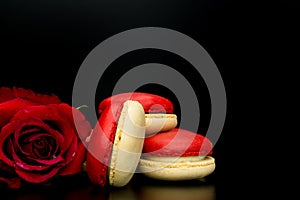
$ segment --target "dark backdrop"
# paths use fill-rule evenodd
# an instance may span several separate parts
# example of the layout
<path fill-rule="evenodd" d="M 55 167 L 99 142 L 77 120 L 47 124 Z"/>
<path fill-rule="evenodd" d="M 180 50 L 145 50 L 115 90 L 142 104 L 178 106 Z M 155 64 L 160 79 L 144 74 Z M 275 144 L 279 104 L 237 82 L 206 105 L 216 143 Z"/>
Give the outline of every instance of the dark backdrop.
<path fill-rule="evenodd" d="M 65 102 L 71 103 L 73 83 L 80 65 L 92 49 L 104 40 L 117 33 L 134 28 L 148 26 L 164 27 L 176 30 L 190 36 L 203 46 L 210 55 L 216 64 L 224 81 L 227 95 L 228 107 L 226 122 L 220 138 L 215 147 L 215 153 L 217 164 L 216 172 L 211 176 L 212 182 L 217 185 L 217 198 L 227 194 L 232 198 L 238 189 L 249 189 L 248 185 L 253 189 L 251 194 L 257 194 L 265 189 L 264 185 L 269 181 L 263 178 L 271 169 L 264 164 L 257 165 L 258 159 L 262 151 L 265 156 L 262 163 L 267 162 L 273 154 L 270 148 L 260 150 L 267 145 L 262 139 L 269 138 L 270 124 L 266 120 L 275 107 L 270 106 L 274 99 L 286 95 L 287 91 L 282 88 L 283 77 L 289 76 L 294 64 L 293 60 L 297 51 L 292 50 L 296 43 L 297 30 L 296 25 L 299 21 L 296 15 L 299 8 L 288 1 L 236 1 L 230 0 L 172 1 L 76 1 L 33 1 L 1 0 L 0 5 L 0 43 L 1 55 L 0 86 L 17 86 L 44 93 L 55 93 Z M 174 67 L 187 64 L 175 56 L 164 52 L 140 51 L 116 61 L 103 79 L 95 101 L 99 102 L 104 98 L 110 95 L 114 84 L 122 74 L 132 66 L 153 61 L 164 63 Z M 198 76 L 183 71 L 199 93 L 206 95 L 203 107 L 210 104 L 204 84 Z M 146 85 L 139 90 L 163 94 L 176 101 L 171 92 L 161 86 L 150 87 Z M 199 131 L 205 132 L 208 122 L 209 110 L 204 109 L 205 117 L 199 126 Z M 262 181 L 253 180 L 253 177 L 260 179 Z M 275 119 L 271 124 L 276 124 Z M 255 184 L 249 184 L 252 180 Z M 89 184 L 83 180 L 83 184 Z"/>

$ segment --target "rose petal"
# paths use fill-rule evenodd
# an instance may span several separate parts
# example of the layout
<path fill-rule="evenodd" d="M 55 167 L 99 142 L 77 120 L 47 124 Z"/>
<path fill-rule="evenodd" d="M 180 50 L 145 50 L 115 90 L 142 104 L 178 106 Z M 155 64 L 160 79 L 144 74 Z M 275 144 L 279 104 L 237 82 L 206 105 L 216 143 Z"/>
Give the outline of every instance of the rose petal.
<path fill-rule="evenodd" d="M 68 163 L 72 161 L 74 156 L 76 153 L 78 149 L 78 138 L 74 136 L 70 146 L 66 151 L 65 155 L 64 153 L 65 163 L 64 161 L 63 166 L 67 165 Z"/>
<path fill-rule="evenodd" d="M 53 134 L 53 137 L 56 137 L 58 144 L 60 148 L 60 154 L 55 156 L 63 155 L 67 164 L 72 155 L 77 149 L 77 141 L 78 135 L 73 131 L 75 131 L 70 122 L 63 113 L 59 113 L 58 106 L 55 104 L 51 105 L 45 106 L 33 106 L 27 107 L 26 111 L 21 111 L 17 113 L 13 119 L 17 121 L 22 121 L 16 129 L 15 134 L 16 137 L 15 140 L 18 141 L 18 137 L 22 129 L 25 125 L 30 126 L 34 126 L 32 125 L 38 126 L 44 129 L 49 133 Z M 50 121 L 54 123 L 57 127 L 56 128 L 60 129 L 60 133 L 51 127 L 47 125 L 44 121 Z M 49 161 L 45 161 L 37 160 L 38 162 L 42 162 L 49 165 Z M 24 120 L 24 118 L 32 116 L 30 119 Z M 31 118 L 35 115 L 35 119 Z"/>
<path fill-rule="evenodd" d="M 0 103 L 8 101 L 14 99 L 15 97 L 11 88 L 5 87 L 0 87 Z"/>
<path fill-rule="evenodd" d="M 34 105 L 33 103 L 22 99 L 17 98 L 19 99 L 16 99 L 2 103 L 0 105 L 0 128 L 9 122 L 9 121 L 14 115 L 16 113 L 20 110 L 25 108 L 25 107 L 30 105 Z"/>
<path fill-rule="evenodd" d="M 59 151 L 59 144 L 52 135 L 48 133 L 34 133 L 30 134 L 28 133 L 26 138 L 17 140 L 16 142 L 16 146 L 19 151 L 25 156 L 27 156 L 35 158 L 42 158 L 46 159 L 50 157 L 49 156 L 58 155 Z M 38 149 L 46 151 L 48 156 L 45 155 L 41 155 L 37 156 L 37 154 L 32 154 Z M 42 144 L 37 144 L 37 142 L 39 142 Z M 32 148 L 35 147 L 35 149 Z"/>
<path fill-rule="evenodd" d="M 36 93 L 31 90 L 27 90 L 23 88 L 21 88 L 13 87 L 13 93 L 16 98 L 18 97 L 24 99 L 28 100 L 29 101 L 34 102 L 37 104 L 41 104 L 45 105 L 50 104 L 58 104 L 61 102 L 57 95 L 53 95 L 55 94 L 50 95 L 44 94 L 40 94 Z"/>
<path fill-rule="evenodd" d="M 83 113 L 82 113 L 77 109 L 72 107 L 72 109 L 66 104 L 60 104 L 60 110 L 66 114 L 72 125 L 76 131 L 81 140 L 84 141 L 90 135 L 91 127 L 89 122 L 85 117 Z"/>
<path fill-rule="evenodd" d="M 29 161 L 32 160 L 32 161 L 41 160 L 48 160 L 59 155 L 59 146 L 56 144 L 51 144 L 54 143 L 54 139 L 52 137 L 47 140 L 51 139 L 50 142 L 45 142 L 45 147 L 42 147 L 38 148 L 38 147 L 34 142 L 22 144 L 22 147 L 17 146 L 18 151 L 22 156 L 24 158 Z M 41 139 L 42 142 L 44 140 L 42 139 Z M 44 139 L 45 141 L 46 139 L 46 138 Z M 50 144 L 47 143 L 52 143 Z"/>
<path fill-rule="evenodd" d="M 61 121 L 65 124 L 61 124 L 58 121 L 58 125 L 59 123 L 62 130 L 62 133 L 66 139 L 66 141 L 72 141 L 71 138 L 74 139 L 73 137 L 78 138 L 79 136 L 77 133 L 73 118 L 72 111 L 72 107 L 66 104 L 61 104 L 60 103 L 59 108 L 60 115 L 65 117 L 68 121 Z M 81 134 L 87 137 L 90 131 L 90 127 L 89 123 L 85 123 L 84 125 L 88 126 L 86 127 L 82 127 L 82 130 L 84 130 L 80 132 Z M 77 117 L 85 120 L 84 122 L 86 122 L 85 118 L 82 117 L 84 116 L 80 116 L 79 112 L 79 110 L 75 116 Z M 71 144 L 70 143 L 65 145 L 66 147 L 70 147 Z M 67 148 L 66 149 L 62 149 L 62 151 L 66 150 Z M 78 124 L 80 124 L 79 122 Z"/>
<path fill-rule="evenodd" d="M 77 136 L 73 127 L 70 123 L 69 119 L 67 119 L 67 118 L 63 112 L 60 112 L 58 104 L 50 104 L 52 105 L 42 106 L 44 105 L 36 106 L 31 106 L 26 109 L 26 112 L 21 112 L 21 111 L 16 114 L 14 118 L 16 120 L 20 120 L 24 119 L 26 115 L 31 117 L 34 116 L 41 121 L 39 126 L 42 126 L 43 123 L 45 128 L 47 122 L 48 123 L 52 123 L 56 126 L 55 129 L 59 129 L 59 133 L 64 139 L 64 143 L 60 145 L 61 149 L 61 154 L 62 154 L 68 149 L 71 144 L 73 137 Z M 51 127 L 51 130 L 55 130 L 54 129 L 54 127 Z"/>
<path fill-rule="evenodd" d="M 65 154 L 66 162 L 68 162 L 70 156 L 71 158 L 72 156 L 72 155 L 77 149 L 77 140 L 78 136 L 74 127 L 71 120 L 66 115 L 66 113 L 71 113 L 71 107 L 69 106 L 65 107 L 61 106 L 59 106 L 59 110 L 60 114 L 59 116 L 63 119 L 56 121 L 56 125 L 61 129 L 61 133 L 64 136 L 65 140 L 64 144 L 61 147 L 61 154 Z"/>
<path fill-rule="evenodd" d="M 0 160 L 1 160 L 7 164 L 7 165 L 12 166 L 14 165 L 14 162 L 9 158 L 7 156 L 5 152 L 11 151 L 12 148 L 13 150 L 13 146 L 11 145 L 7 147 L 11 149 L 3 149 L 6 147 L 5 142 L 8 138 L 14 131 L 16 124 L 16 122 L 11 122 L 2 127 L 0 141 Z"/>
<path fill-rule="evenodd" d="M 65 139 L 61 133 L 53 129 L 41 120 L 37 118 L 33 118 L 31 117 L 19 123 L 14 133 L 14 136 L 16 143 L 19 143 L 19 138 L 22 137 L 26 137 L 23 135 L 29 135 L 31 139 L 32 140 L 33 140 L 39 137 L 45 136 L 49 136 L 55 138 L 55 142 L 56 141 L 58 146 L 61 146 L 65 144 Z M 30 127 L 32 126 L 33 127 L 32 131 L 36 131 L 36 127 L 39 127 L 40 129 L 45 131 L 45 133 L 31 133 L 30 130 L 32 129 L 26 129 L 25 131 L 21 131 L 25 128 L 23 127 Z M 21 111 L 17 113 L 13 119 L 17 121 L 22 119 L 19 118 L 26 118 Z M 18 144 L 20 149 L 21 149 L 20 144 Z M 31 107 L 27 108 L 30 110 Z"/>
<path fill-rule="evenodd" d="M 11 127 L 15 127 L 16 129 L 17 130 L 12 130 L 10 131 L 14 131 L 15 138 L 15 142 L 19 140 L 19 135 L 24 136 L 22 133 L 18 134 L 22 129 L 22 127 L 27 126 L 25 125 L 32 126 L 38 126 L 46 130 L 51 133 L 43 133 L 33 134 L 32 138 L 30 139 L 34 140 L 37 137 L 47 136 L 55 138 L 58 144 L 56 145 L 63 145 L 64 143 L 64 139 L 62 135 L 57 131 L 52 129 L 46 124 L 41 121 L 42 120 L 29 118 L 18 123 L 14 123 Z M 29 170 L 39 170 L 47 168 L 50 165 L 58 164 L 64 160 L 60 155 L 55 155 L 56 157 L 49 160 L 39 159 L 32 155 L 28 157 L 27 153 L 23 158 L 18 156 L 23 156 L 21 155 L 17 156 L 17 152 L 13 153 L 15 161 L 18 165 L 20 167 Z M 21 111 L 17 113 L 13 119 L 16 121 L 19 121 L 15 119 L 21 118 L 23 116 Z M 29 164 L 23 160 L 26 160 L 31 159 L 36 163 L 34 164 Z M 20 144 L 16 146 L 19 148 L 22 149 Z M 10 132 L 5 133 L 7 133 L 3 136 L 5 136 L 10 134 Z M 29 130 L 26 130 L 25 133 L 29 134 L 31 134 L 26 132 Z M 0 141 L 0 146 L 1 144 L 1 139 Z M 42 166 L 44 165 L 49 165 L 47 166 Z M 13 146 L 13 144 L 10 145 Z M 12 162 L 9 163 L 12 164 Z M 30 106 L 29 109 L 30 111 Z M 6 128 L 8 127 L 3 127 Z"/>
<path fill-rule="evenodd" d="M 62 133 L 64 134 L 65 138 L 64 144 L 61 147 L 61 154 L 63 154 L 69 149 L 71 145 L 75 143 L 73 142 L 77 140 L 77 136 L 75 132 L 73 131 L 75 130 L 67 129 L 63 128 Z"/>
<path fill-rule="evenodd" d="M 14 167 L 8 165 L 4 162 L 1 160 L 0 161 L 0 175 L 2 171 L 3 172 L 6 174 L 4 175 L 11 174 L 15 173 Z"/>
<path fill-rule="evenodd" d="M 58 154 L 57 150 L 59 149 L 58 146 L 52 137 L 48 136 L 43 136 L 43 137 L 35 139 L 32 144 L 35 148 L 34 147 L 33 151 L 32 151 L 37 158 L 46 159 L 52 158 L 54 156 Z"/>
<path fill-rule="evenodd" d="M 77 173 L 81 171 L 82 170 L 82 166 L 86 158 L 86 153 L 87 151 L 83 143 L 81 142 L 79 142 L 77 151 L 75 155 L 74 156 L 73 160 L 61 170 L 60 175 L 63 176 L 68 175 L 72 175 Z"/>
<path fill-rule="evenodd" d="M 43 171 L 25 171 L 21 169 L 17 168 L 16 169 L 16 173 L 23 179 L 28 182 L 33 183 L 41 183 L 46 181 L 55 176 L 58 172 L 60 168 L 54 168 L 48 171 L 49 170 Z"/>
<path fill-rule="evenodd" d="M 48 160 L 42 159 L 35 159 L 35 161 L 39 163 L 44 165 L 48 165 L 52 166 L 61 162 L 63 163 L 65 159 L 65 158 L 62 157 L 64 156 L 59 155 L 56 157 L 51 158 L 53 159 L 46 159 Z"/>
<path fill-rule="evenodd" d="M 54 122 L 58 120 L 62 120 L 62 117 L 57 110 L 57 104 L 53 104 L 49 105 L 34 105 L 26 107 L 26 109 L 22 110 L 15 114 L 14 118 L 16 119 L 14 120 L 24 120 L 24 117 L 29 118 L 34 118 L 39 119 L 36 121 L 52 121 Z"/>
<path fill-rule="evenodd" d="M 52 166 L 55 165 L 56 165 L 64 160 L 61 156 L 59 156 L 50 160 L 35 159 L 33 160 L 38 163 L 33 164 L 29 164 L 29 163 L 23 161 L 23 159 L 19 158 L 19 157 L 13 148 L 12 147 L 13 151 L 12 154 L 14 161 L 16 165 L 16 168 L 19 168 L 23 170 L 27 170 L 31 171 L 34 170 L 39 171 L 47 169 Z M 39 163 L 41 164 L 38 164 Z"/>
<path fill-rule="evenodd" d="M 24 118 L 24 115 L 35 116 L 36 118 L 40 118 L 40 120 L 33 120 L 32 118 L 30 122 L 23 120 L 24 125 L 20 125 L 16 132 L 20 132 L 25 124 L 30 125 L 34 125 L 42 127 L 46 130 L 48 126 L 48 132 L 56 132 L 47 125 L 41 120 L 47 120 L 52 121 L 61 132 L 57 132 L 57 130 L 55 135 L 58 135 L 64 139 L 63 143 L 59 143 L 60 149 L 60 153 L 65 159 L 64 164 L 68 164 L 73 158 L 73 154 L 77 151 L 77 146 L 78 136 L 74 128 L 74 124 L 72 127 L 71 120 L 66 117 L 65 114 L 67 112 L 69 112 L 69 117 L 71 112 L 71 107 L 66 105 L 62 106 L 55 105 L 41 106 L 32 106 L 28 107 L 25 113 L 23 112 L 17 113 L 13 120 L 20 120 Z M 57 109 L 63 107 L 63 109 Z M 19 138 L 14 138 L 17 140 Z"/>
<path fill-rule="evenodd" d="M 11 117 L 15 114 L 14 113 L 23 108 L 24 106 L 29 105 L 38 105 L 57 104 L 61 103 L 60 99 L 55 95 L 37 94 L 35 93 L 31 90 L 27 90 L 23 88 L 19 88 L 13 87 L 12 89 L 5 87 L 1 87 L 0 90 L 0 127 L 2 127 L 9 119 Z"/>

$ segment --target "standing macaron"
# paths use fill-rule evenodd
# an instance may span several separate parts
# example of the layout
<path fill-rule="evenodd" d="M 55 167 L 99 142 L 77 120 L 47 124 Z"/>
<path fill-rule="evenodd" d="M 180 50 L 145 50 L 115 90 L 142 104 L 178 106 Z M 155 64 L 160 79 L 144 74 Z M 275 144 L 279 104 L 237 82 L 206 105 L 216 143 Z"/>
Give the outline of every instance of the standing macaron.
<path fill-rule="evenodd" d="M 166 98 L 156 95 L 145 93 L 135 93 L 125 93 L 119 94 L 109 97 L 101 102 L 98 109 L 100 116 L 90 137 L 88 145 L 88 151 L 86 163 L 86 170 L 91 181 L 104 187 L 108 185 L 119 187 L 125 186 L 131 179 L 138 165 L 144 142 L 145 134 L 152 134 L 156 131 L 169 130 L 173 128 L 177 125 L 177 118 L 175 114 L 172 114 L 173 110 L 173 104 Z"/>
<path fill-rule="evenodd" d="M 132 177 L 138 164 L 142 150 L 145 133 L 145 120 L 144 116 L 145 114 L 143 108 L 140 103 L 136 101 L 129 100 L 122 103 L 113 105 L 106 108 L 98 119 L 98 122 L 95 126 L 89 140 L 86 164 L 86 171 L 91 181 L 96 184 L 103 186 L 109 185 L 119 187 L 126 185 Z"/>
<path fill-rule="evenodd" d="M 143 149 L 143 156 L 140 160 L 139 167 L 140 171 L 149 177 L 156 179 L 174 181 L 181 180 L 200 179 L 212 173 L 215 169 L 215 161 L 212 155 L 212 143 L 207 137 L 184 129 L 175 128 L 170 131 L 162 132 L 152 136 L 145 138 Z"/>

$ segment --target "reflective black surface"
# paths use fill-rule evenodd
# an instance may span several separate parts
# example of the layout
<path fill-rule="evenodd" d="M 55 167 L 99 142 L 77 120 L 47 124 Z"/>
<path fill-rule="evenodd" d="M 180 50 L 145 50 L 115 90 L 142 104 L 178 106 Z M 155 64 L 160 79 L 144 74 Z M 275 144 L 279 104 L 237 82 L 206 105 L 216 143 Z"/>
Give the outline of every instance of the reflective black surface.
<path fill-rule="evenodd" d="M 52 199 L 56 198 L 61 199 L 102 199 L 119 200 L 123 199 L 134 200 L 140 199 L 147 200 L 155 199 L 158 200 L 168 199 L 179 200 L 183 199 L 190 200 L 212 200 L 216 199 L 218 194 L 217 190 L 221 189 L 209 178 L 198 180 L 183 181 L 177 182 L 160 181 L 147 178 L 140 174 L 135 174 L 133 178 L 129 183 L 129 184 L 121 188 L 111 187 L 102 188 L 91 183 L 84 172 L 75 176 L 66 178 L 66 177 L 56 181 L 54 185 L 50 186 L 41 186 L 27 185 L 20 189 L 14 189 L 0 190 L 2 195 L 10 198 L 11 199 Z"/>
<path fill-rule="evenodd" d="M 1 186 L 0 193 L 14 199 L 96 199 L 231 199 L 244 199 L 248 197 L 277 196 L 281 191 L 286 195 L 291 194 L 291 189 L 285 191 L 282 187 L 295 185 L 286 180 L 282 181 L 278 180 L 290 173 L 292 174 L 286 178 L 294 177 L 290 164 L 281 164 L 293 162 L 294 157 L 286 162 L 278 162 L 278 158 L 284 158 L 299 150 L 293 149 L 299 145 L 291 145 L 295 131 L 286 131 L 292 123 L 283 123 L 283 119 L 290 119 L 290 115 L 278 113 L 282 110 L 291 110 L 295 112 L 293 107 L 289 109 L 292 94 L 298 93 L 298 87 L 290 92 L 290 87 L 299 85 L 292 76 L 300 74 L 292 72 L 299 67 L 294 61 L 298 59 L 298 42 L 299 7 L 290 1 L 264 1 L 212 0 L 184 1 L 175 0 L 153 1 L 76 1 L 0 0 L 0 7 L 0 68 L 0 86 L 18 86 L 45 93 L 56 93 L 64 102 L 71 103 L 73 84 L 78 70 L 83 61 L 92 49 L 104 40 L 113 35 L 129 29 L 147 26 L 155 26 L 173 29 L 188 35 L 202 45 L 216 63 L 225 84 L 227 99 L 227 116 L 221 136 L 214 148 L 214 155 L 216 159 L 216 171 L 205 180 L 181 182 L 165 182 L 150 180 L 139 174 L 133 177 L 129 185 L 123 188 L 101 188 L 93 186 L 84 174 L 57 181 L 55 185 L 48 187 L 27 186 L 19 190 L 11 190 Z M 155 60 L 175 67 L 186 64 L 179 59 L 153 52 L 148 55 L 143 52 L 137 52 L 113 64 L 115 68 L 107 72 L 96 98 L 97 102 L 110 95 L 114 83 L 126 67 Z M 203 107 L 209 104 L 209 97 L 202 83 L 197 82 L 200 78 L 191 73 L 184 72 L 200 96 L 204 94 Z M 208 123 L 209 109 L 201 109 L 206 117 L 199 125 L 199 132 L 205 132 Z M 142 90 L 166 94 L 176 102 L 174 96 L 161 87 L 155 89 L 145 86 Z M 282 102 L 288 100 L 287 104 Z"/>

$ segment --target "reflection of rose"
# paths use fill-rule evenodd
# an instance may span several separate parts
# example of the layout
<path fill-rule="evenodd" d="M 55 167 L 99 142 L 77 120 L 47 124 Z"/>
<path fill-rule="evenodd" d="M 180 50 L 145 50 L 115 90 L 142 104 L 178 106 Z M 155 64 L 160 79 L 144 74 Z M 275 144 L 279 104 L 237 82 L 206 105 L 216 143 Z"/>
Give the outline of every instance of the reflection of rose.
<path fill-rule="evenodd" d="M 8 187 L 17 188 L 21 186 L 21 180 L 32 183 L 49 183 L 50 179 L 58 175 L 72 175 L 81 171 L 81 167 L 85 159 L 86 153 L 85 145 L 82 143 L 88 135 L 90 131 L 90 125 L 81 112 L 65 103 L 61 103 L 57 96 L 36 94 L 29 90 L 25 90 L 21 88 L 0 88 L 0 182 L 7 183 Z"/>

